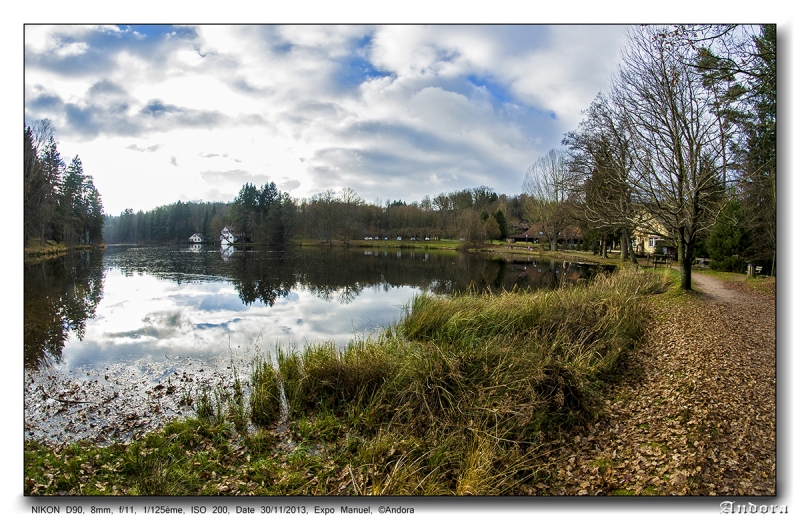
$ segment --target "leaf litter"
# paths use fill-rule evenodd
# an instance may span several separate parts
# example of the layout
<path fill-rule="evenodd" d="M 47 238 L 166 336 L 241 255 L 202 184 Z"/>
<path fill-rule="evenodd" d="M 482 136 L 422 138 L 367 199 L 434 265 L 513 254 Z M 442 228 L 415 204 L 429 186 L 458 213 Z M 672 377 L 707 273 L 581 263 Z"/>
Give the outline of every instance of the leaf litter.
<path fill-rule="evenodd" d="M 196 401 L 203 390 L 221 390 L 231 395 L 236 377 L 247 377 L 248 366 L 241 361 L 195 359 L 188 357 L 161 361 L 142 360 L 134 364 L 116 364 L 97 370 L 75 369 L 67 371 L 51 366 L 35 371 L 26 371 L 24 393 L 25 409 L 24 413 L 26 440 L 38 440 L 53 445 L 87 441 L 103 445 L 129 440 L 159 427 L 171 420 L 196 416 Z"/>
<path fill-rule="evenodd" d="M 654 300 L 656 317 L 648 331 L 646 340 L 626 360 L 623 380 L 610 387 L 596 423 L 567 432 L 543 447 L 542 473 L 547 477 L 526 489 L 529 494 L 550 495 L 704 495 L 774 496 L 776 492 L 776 325 L 774 278 L 767 295 L 740 282 L 723 282 L 709 276 L 692 273 L 701 296 L 690 295 Z"/>

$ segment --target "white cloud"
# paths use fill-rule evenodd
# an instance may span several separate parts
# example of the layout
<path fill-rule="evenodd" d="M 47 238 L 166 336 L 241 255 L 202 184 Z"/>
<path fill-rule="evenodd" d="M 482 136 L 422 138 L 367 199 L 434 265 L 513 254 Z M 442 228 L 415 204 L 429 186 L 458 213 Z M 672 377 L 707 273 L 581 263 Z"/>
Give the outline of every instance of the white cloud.
<path fill-rule="evenodd" d="M 294 190 L 300 186 L 300 181 L 293 179 L 286 179 L 276 185 L 282 191 L 290 192 Z"/>
<path fill-rule="evenodd" d="M 484 184 L 506 193 L 518 193 L 525 168 L 575 126 L 597 92 L 606 88 L 622 33 L 621 28 L 605 26 L 241 26 L 210 25 L 201 27 L 145 29 L 55 26 L 26 26 L 26 119 L 51 118 L 64 152 L 80 154 L 88 173 L 94 175 L 108 212 L 117 213 L 126 207 L 146 209 L 177 200 L 179 194 L 193 199 L 237 193 L 243 182 L 262 183 L 271 178 L 296 197 L 307 197 L 331 187 L 354 186 L 365 199 L 386 198 L 412 200 L 443 191 Z M 118 189 L 130 178 L 150 175 L 158 190 Z M 161 146 L 146 153 L 131 153 L 157 144 Z"/>
<path fill-rule="evenodd" d="M 129 145 L 125 148 L 141 152 L 154 152 L 159 149 L 163 145 L 159 144 L 153 145 L 145 147 L 134 144 Z"/>
<path fill-rule="evenodd" d="M 77 43 L 68 43 L 59 45 L 55 50 L 56 54 L 61 57 L 84 54 L 88 47 L 87 43 L 79 42 Z"/>
<path fill-rule="evenodd" d="M 200 177 L 209 184 L 214 185 L 230 185 L 241 186 L 248 183 L 260 186 L 270 181 L 270 176 L 264 175 L 252 174 L 243 170 L 231 170 L 221 171 L 207 170 L 200 172 Z"/>

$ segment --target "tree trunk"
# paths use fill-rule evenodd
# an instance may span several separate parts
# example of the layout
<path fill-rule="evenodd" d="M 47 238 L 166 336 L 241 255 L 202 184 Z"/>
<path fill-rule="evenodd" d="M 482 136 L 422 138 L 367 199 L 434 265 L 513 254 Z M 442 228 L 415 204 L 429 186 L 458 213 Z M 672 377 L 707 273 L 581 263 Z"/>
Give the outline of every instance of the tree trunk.
<path fill-rule="evenodd" d="M 681 283 L 680 287 L 685 290 L 692 290 L 691 283 L 691 274 L 693 250 L 693 244 L 687 243 L 684 237 L 684 231 L 680 230 L 679 236 L 678 259 L 680 263 L 680 275 Z"/>
<path fill-rule="evenodd" d="M 627 260 L 628 254 L 628 238 L 626 230 L 622 230 L 621 234 L 620 245 L 620 259 L 623 261 Z"/>
<path fill-rule="evenodd" d="M 692 260 L 691 255 L 686 255 L 681 265 L 681 288 L 688 290 L 692 290 L 691 285 L 691 280 Z"/>
<path fill-rule="evenodd" d="M 634 240 L 628 239 L 629 251 L 630 256 L 632 264 L 638 264 L 637 258 L 636 257 L 636 253 L 633 245 L 633 241 Z"/>
<path fill-rule="evenodd" d="M 776 253 L 775 249 L 773 249 L 772 260 L 772 264 L 771 268 L 770 275 L 774 277 L 776 276 L 775 270 L 776 258 Z"/>

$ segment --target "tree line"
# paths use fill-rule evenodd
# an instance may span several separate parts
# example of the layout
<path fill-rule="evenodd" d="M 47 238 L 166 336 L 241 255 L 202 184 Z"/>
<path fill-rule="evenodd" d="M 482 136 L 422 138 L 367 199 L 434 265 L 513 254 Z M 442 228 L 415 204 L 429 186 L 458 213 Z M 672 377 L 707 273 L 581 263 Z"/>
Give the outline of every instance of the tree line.
<path fill-rule="evenodd" d="M 152 210 L 135 212 L 130 208 L 125 210 L 118 216 L 106 216 L 105 236 L 108 243 L 156 243 L 187 242 L 189 237 L 195 233 L 201 233 L 212 241 L 218 240 L 223 228 L 228 227 L 245 234 L 251 241 L 268 244 L 286 243 L 293 237 L 295 204 L 288 194 L 280 192 L 274 183 L 269 183 L 259 188 L 249 183 L 244 185 L 232 202 L 178 202 L 157 207 Z"/>
<path fill-rule="evenodd" d="M 328 242 L 337 239 L 347 243 L 354 238 L 379 237 L 379 239 L 400 237 L 421 239 L 434 237 L 482 240 L 504 239 L 512 228 L 511 219 L 521 220 L 522 203 L 519 196 L 498 195 L 492 188 L 481 186 L 474 188 L 441 193 L 433 198 L 426 196 L 420 201 L 406 202 L 401 200 L 367 203 L 351 188 L 345 188 L 339 191 L 327 190 L 297 204 L 297 235 Z"/>
<path fill-rule="evenodd" d="M 148 211 L 126 209 L 117 216 L 107 216 L 104 235 L 108 243 L 146 244 L 176 242 L 186 242 L 193 233 L 202 233 L 212 237 L 212 230 L 218 227 L 217 236 L 227 220 L 231 204 L 221 203 L 187 202 L 176 201 L 176 203 L 160 206 Z"/>
<path fill-rule="evenodd" d="M 92 177 L 84 173 L 81 159 L 76 155 L 67 165 L 60 155 L 50 122 L 45 119 L 24 128 L 24 237 L 26 245 L 41 244 L 53 241 L 68 245 L 101 243 L 103 239 L 104 213 L 100 194 L 94 186 Z"/>
<path fill-rule="evenodd" d="M 108 243 L 150 243 L 185 242 L 194 233 L 202 233 L 211 240 L 217 240 L 224 226 L 245 234 L 252 242 L 264 244 L 284 244 L 295 238 L 315 239 L 327 244 L 337 240 L 346 243 L 367 237 L 444 238 L 462 238 L 473 242 L 486 240 L 505 239 L 521 219 L 526 195 L 509 196 L 496 194 L 493 189 L 485 186 L 442 193 L 433 198 L 427 196 L 420 202 L 393 201 L 368 203 L 351 188 L 325 191 L 306 199 L 297 200 L 282 192 L 271 182 L 260 187 L 246 183 L 232 202 L 178 202 L 146 211 L 127 209 L 117 216 L 106 216 L 104 235 Z"/>
<path fill-rule="evenodd" d="M 614 237 L 620 242 L 622 257 L 637 261 L 633 245 L 642 234 L 659 237 L 675 246 L 681 269 L 681 287 L 691 288 L 691 266 L 696 255 L 710 256 L 718 267 L 740 270 L 746 262 L 765 263 L 774 275 L 777 244 L 776 227 L 776 28 L 773 24 L 755 27 L 709 25 L 664 27 L 642 26 L 630 29 L 619 67 L 614 75 L 609 92 L 597 94 L 577 129 L 566 134 L 560 147 L 541 158 L 528 169 L 523 188 L 529 196 L 526 214 L 531 221 L 542 222 L 543 231 L 552 239 L 568 225 L 579 223 L 603 243 Z"/>

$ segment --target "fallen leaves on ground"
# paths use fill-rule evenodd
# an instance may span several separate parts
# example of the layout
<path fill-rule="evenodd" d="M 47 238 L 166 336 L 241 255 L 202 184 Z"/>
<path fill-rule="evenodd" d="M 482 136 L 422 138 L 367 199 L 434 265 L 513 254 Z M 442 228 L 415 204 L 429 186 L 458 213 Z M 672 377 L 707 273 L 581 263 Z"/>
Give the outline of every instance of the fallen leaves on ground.
<path fill-rule="evenodd" d="M 628 373 L 623 382 L 608 389 L 600 420 L 549 443 L 543 472 L 550 477 L 527 490 L 532 494 L 565 495 L 776 495 L 776 387 L 775 296 L 751 290 L 743 283 L 726 282 L 694 274 L 701 297 L 687 295 L 657 300 L 656 318 L 647 332 L 646 341 L 630 355 L 625 365 Z"/>

